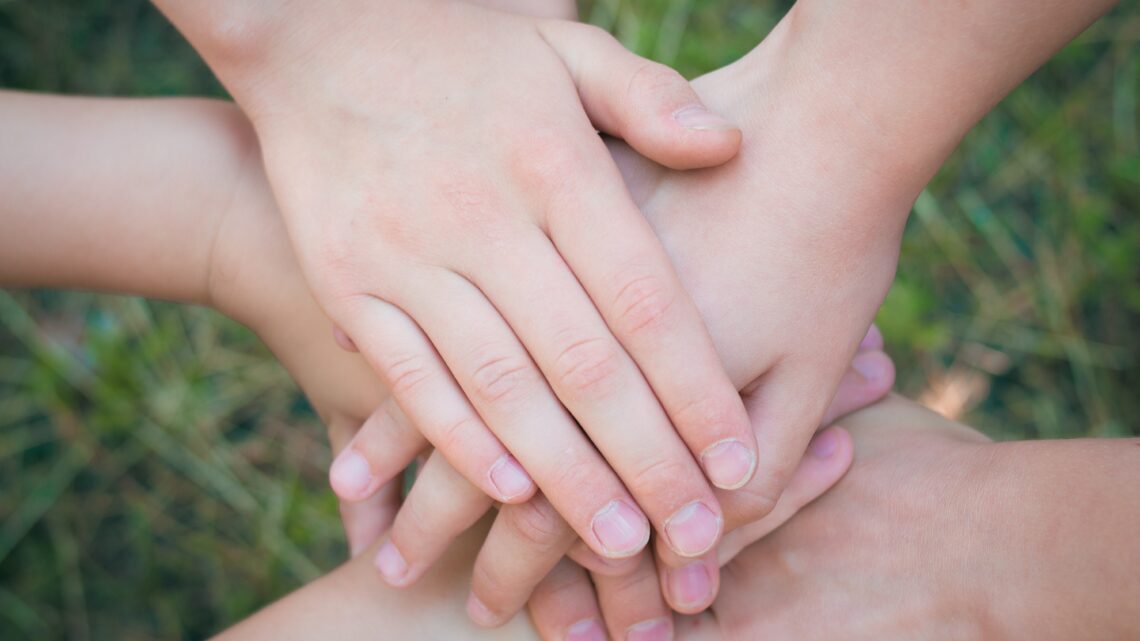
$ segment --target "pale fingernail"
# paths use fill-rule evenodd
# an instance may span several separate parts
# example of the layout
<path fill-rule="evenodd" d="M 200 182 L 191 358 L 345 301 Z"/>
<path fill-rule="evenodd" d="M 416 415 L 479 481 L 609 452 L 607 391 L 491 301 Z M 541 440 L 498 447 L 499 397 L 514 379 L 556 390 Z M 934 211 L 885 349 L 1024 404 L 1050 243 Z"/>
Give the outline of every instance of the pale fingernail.
<path fill-rule="evenodd" d="M 386 541 L 379 549 L 374 559 L 374 564 L 386 582 L 395 586 L 402 585 L 407 574 L 408 568 L 407 563 L 397 548 L 390 541 Z"/>
<path fill-rule="evenodd" d="M 505 502 L 527 493 L 533 487 L 533 481 L 517 461 L 509 454 L 504 454 L 496 462 L 489 471 L 489 478 L 499 495 L 499 499 Z"/>
<path fill-rule="evenodd" d="M 472 592 L 469 595 L 466 606 L 469 617 L 476 623 L 481 626 L 492 627 L 498 624 L 498 617 L 494 614 Z"/>
<path fill-rule="evenodd" d="M 695 130 L 714 130 L 733 129 L 737 127 L 723 118 L 709 111 L 701 105 L 697 104 L 684 107 L 674 112 L 673 116 L 676 122 L 686 129 Z"/>
<path fill-rule="evenodd" d="M 620 557 L 632 555 L 642 549 L 648 541 L 650 533 L 648 522 L 639 512 L 622 500 L 614 500 L 596 513 L 591 524 L 592 530 L 609 557 Z"/>
<path fill-rule="evenodd" d="M 349 500 L 364 498 L 363 495 L 367 493 L 372 483 L 371 467 L 366 459 L 354 449 L 348 448 L 335 459 L 330 470 L 330 483 L 338 495 Z"/>
<path fill-rule="evenodd" d="M 834 455 L 838 448 L 839 444 L 839 435 L 838 430 L 830 428 L 816 434 L 809 445 L 809 451 L 812 456 L 818 459 L 826 459 Z"/>
<path fill-rule="evenodd" d="M 852 361 L 852 367 L 861 375 L 869 381 L 877 381 L 881 379 L 886 375 L 887 371 L 882 357 L 875 352 L 857 354 Z"/>
<path fill-rule="evenodd" d="M 872 325 L 861 341 L 858 349 L 880 349 L 883 342 L 883 338 L 881 333 L 877 326 Z"/>
<path fill-rule="evenodd" d="M 565 641 L 606 641 L 606 635 L 600 623 L 595 619 L 585 619 L 575 623 L 568 627 L 565 637 Z"/>
<path fill-rule="evenodd" d="M 694 557 L 702 555 L 714 546 L 721 532 L 722 520 L 717 515 L 700 501 L 694 501 L 679 510 L 666 520 L 664 530 L 674 551 L 683 556 Z"/>
<path fill-rule="evenodd" d="M 660 618 L 641 622 L 627 628 L 626 635 L 626 641 L 668 641 L 673 638 L 671 620 Z"/>
<path fill-rule="evenodd" d="M 711 580 L 703 562 L 697 561 L 677 569 L 669 570 L 669 588 L 675 604 L 686 607 L 699 607 L 707 604 L 711 588 Z"/>
<path fill-rule="evenodd" d="M 702 465 L 710 481 L 719 489 L 732 490 L 745 486 L 753 475 L 756 463 L 756 456 L 737 439 L 727 439 L 714 444 L 705 449 L 701 456 Z"/>

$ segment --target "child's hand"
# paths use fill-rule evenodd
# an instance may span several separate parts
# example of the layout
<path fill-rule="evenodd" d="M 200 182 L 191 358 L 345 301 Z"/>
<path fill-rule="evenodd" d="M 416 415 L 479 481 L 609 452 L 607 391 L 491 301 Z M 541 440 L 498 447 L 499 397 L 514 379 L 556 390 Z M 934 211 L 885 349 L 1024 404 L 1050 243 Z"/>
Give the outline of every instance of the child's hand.
<path fill-rule="evenodd" d="M 299 3 L 301 16 L 287 11 L 247 48 L 212 57 L 216 69 L 253 120 L 266 156 L 266 165 L 304 270 L 319 302 L 387 383 L 407 416 L 464 476 L 497 501 L 522 502 L 536 489 L 523 467 L 592 549 L 608 558 L 632 555 L 645 545 L 652 525 L 681 557 L 703 554 L 719 540 L 721 511 L 711 487 L 736 488 L 751 479 L 757 454 L 745 412 L 698 314 L 592 127 L 620 135 L 643 153 L 676 168 L 722 163 L 736 152 L 740 131 L 706 112 L 679 74 L 626 52 L 611 36 L 591 26 L 514 16 L 453 1 L 386 2 Z M 345 459 L 342 478 L 364 493 L 377 484 L 360 460 Z M 700 517 L 679 529 L 677 514 Z"/>
<path fill-rule="evenodd" d="M 532 590 L 569 550 L 573 558 L 600 575 L 639 583 L 647 566 L 653 573 L 654 563 L 644 566 L 645 555 L 615 563 L 599 557 L 578 541 L 572 530 L 540 494 L 524 504 L 502 506 L 476 562 L 469 611 L 476 622 L 487 626 L 503 622 L 522 606 Z M 492 502 L 448 466 L 446 460 L 434 453 L 419 474 L 393 525 L 391 533 L 377 554 L 376 563 L 388 584 L 401 587 L 415 583 L 444 552 L 452 540 L 480 519 Z M 793 486 L 782 498 L 778 508 L 764 518 L 726 535 L 736 545 L 752 541 L 773 529 L 833 484 L 846 467 L 837 448 L 826 452 L 819 448 L 820 455 L 802 464 L 794 475 Z M 828 421 L 881 399 L 893 385 L 894 373 L 890 358 L 882 351 L 882 336 L 873 327 L 824 418 Z M 652 595 L 645 589 L 643 603 L 601 604 L 610 612 L 620 613 L 606 623 L 624 627 L 639 622 L 628 618 L 651 610 L 668 614 L 654 574 Z M 384 438 L 361 432 L 352 445 L 367 451 L 382 451 Z M 716 580 L 715 563 L 710 580 Z M 398 424 L 403 419 L 396 417 L 391 423 Z M 624 599 L 631 592 L 623 590 Z"/>

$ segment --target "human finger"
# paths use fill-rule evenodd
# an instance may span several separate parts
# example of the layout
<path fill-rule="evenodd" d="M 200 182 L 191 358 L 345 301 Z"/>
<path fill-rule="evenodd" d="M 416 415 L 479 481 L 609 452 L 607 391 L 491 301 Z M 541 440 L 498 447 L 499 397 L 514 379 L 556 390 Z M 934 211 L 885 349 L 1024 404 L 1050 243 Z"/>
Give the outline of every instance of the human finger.
<path fill-rule="evenodd" d="M 339 322 L 372 367 L 385 379 L 394 398 L 409 421 L 434 445 L 445 453 L 455 468 L 489 496 L 504 502 L 525 501 L 536 489 L 532 479 L 498 440 L 472 406 L 431 343 L 416 323 L 397 307 L 374 296 L 357 296 Z"/>
<path fill-rule="evenodd" d="M 700 467 L 663 410 L 660 401 L 638 367 L 612 333 L 558 252 L 536 230 L 537 242 L 546 243 L 546 251 L 504 254 L 478 276 L 475 283 L 493 300 L 535 360 L 564 406 L 570 411 L 654 525 L 680 554 L 697 556 L 711 548 L 720 537 L 721 511 Z M 723 441 L 725 420 L 713 425 L 702 425 L 706 440 Z M 542 486 L 549 499 L 563 512 L 565 489 Z M 740 404 L 739 398 L 729 385 L 734 403 Z"/>
<path fill-rule="evenodd" d="M 475 561 L 471 587 L 471 606 L 468 610 L 476 623 L 486 626 L 495 626 L 505 622 L 524 606 L 533 590 L 559 561 L 577 538 L 575 532 L 560 516 L 542 494 L 538 494 L 526 503 L 502 506 Z"/>
<path fill-rule="evenodd" d="M 393 399 L 389 398 L 384 401 L 365 421 L 335 458 L 329 471 L 330 485 L 341 500 L 347 502 L 357 502 L 370 498 L 380 487 L 400 474 L 429 444 L 420 432 L 413 427 Z"/>
<path fill-rule="evenodd" d="M 436 450 L 426 460 L 395 518 L 389 537 L 377 551 L 374 562 L 386 582 L 394 586 L 401 587 L 414 584 L 442 554 L 453 540 L 480 519 L 492 505 L 491 499 L 454 469 L 440 451 Z"/>
<path fill-rule="evenodd" d="M 409 311 L 415 314 L 479 413 L 523 467 L 531 472 L 546 498 L 592 549 L 608 557 L 629 556 L 643 548 L 650 535 L 649 523 L 614 470 L 585 435 L 556 396 L 515 333 L 525 340 L 533 334 L 559 335 L 557 326 L 519 328 L 513 306 L 547 307 L 548 300 L 536 301 L 524 287 L 504 295 L 496 307 L 488 301 L 483 290 L 455 273 L 430 285 L 438 295 L 417 302 Z M 591 414 L 579 414 L 579 421 L 603 424 L 620 438 L 623 424 Z M 527 275 L 516 273 L 515 280 L 524 281 L 540 270 L 531 258 Z M 463 450 L 449 451 L 447 443 L 435 443 L 450 458 L 464 455 Z M 463 323 L 454 323 L 453 308 L 464 309 Z M 599 319 L 594 329 L 600 336 L 609 336 Z M 561 290 L 564 282 L 545 280 L 553 290 Z M 597 444 L 605 454 L 606 444 Z"/>
<path fill-rule="evenodd" d="M 708 109 L 681 75 L 669 67 L 634 54 L 608 33 L 594 26 L 562 21 L 540 22 L 541 32 L 564 61 L 577 87 L 584 108 L 591 121 L 602 131 L 623 139 L 643 156 L 674 169 L 689 169 L 719 165 L 732 158 L 739 150 L 742 134 L 738 127 Z"/>
<path fill-rule="evenodd" d="M 643 555 L 634 571 L 621 576 L 593 575 L 593 581 L 603 617 L 611 638 L 629 641 L 667 641 L 673 637 L 673 627 L 672 612 L 663 598 L 654 559 L 649 555 Z"/>
<path fill-rule="evenodd" d="M 536 588 L 528 604 L 528 611 L 539 635 L 545 641 L 606 641 L 606 633 L 594 590 L 586 571 L 567 559 L 562 559 Z"/>

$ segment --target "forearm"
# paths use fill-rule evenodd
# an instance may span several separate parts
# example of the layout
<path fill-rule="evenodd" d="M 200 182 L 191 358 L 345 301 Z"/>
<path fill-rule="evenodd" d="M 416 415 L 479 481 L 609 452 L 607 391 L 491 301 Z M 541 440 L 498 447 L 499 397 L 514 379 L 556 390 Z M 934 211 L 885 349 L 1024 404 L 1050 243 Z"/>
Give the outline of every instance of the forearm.
<path fill-rule="evenodd" d="M 4 92 L 0 94 L 0 139 L 5 140 L 0 157 L 0 216 L 5 232 L 0 235 L 0 284 L 5 286 L 58 287 L 104 290 L 196 303 L 204 302 L 214 233 L 233 192 L 250 139 L 248 127 L 230 105 L 197 100 L 153 101 L 71 98 Z"/>
<path fill-rule="evenodd" d="M 1115 4 L 1112 0 L 1068 1 L 1002 0 L 991 2 L 960 2 L 855 0 L 799 0 L 771 38 L 748 57 L 765 60 L 766 79 L 783 97 L 794 96 L 795 109 L 806 107 L 816 115 L 858 134 L 866 162 L 876 162 L 897 179 L 905 173 L 905 188 L 916 195 L 966 133 L 991 108 L 1038 67 Z"/>
<path fill-rule="evenodd" d="M 502 628 L 488 629 L 476 627 L 466 615 L 464 608 L 473 560 L 489 524 L 487 519 L 452 545 L 443 559 L 413 588 L 398 589 L 387 586 L 380 578 L 370 562 L 372 554 L 366 553 L 266 608 L 218 637 L 219 641 L 250 641 L 270 639 L 283 641 L 322 638 L 350 640 L 357 639 L 420 639 L 426 641 L 449 641 L 455 639 L 513 641 L 530 641 L 538 639 L 526 616 L 517 616 Z"/>
<path fill-rule="evenodd" d="M 1007 562 L 990 564 L 978 570 L 989 586 L 999 586 L 987 592 L 985 600 L 994 620 L 1002 623 L 993 632 L 993 638 L 1047 640 L 1140 638 L 1140 548 L 1135 537 L 1140 530 L 1140 439 L 1084 439 L 1068 441 L 1035 441 L 995 444 L 990 472 L 993 483 L 982 499 L 995 502 L 997 520 L 986 528 L 997 540 L 1009 543 L 1001 553 Z M 993 550 L 979 550 L 980 559 L 993 554 Z"/>

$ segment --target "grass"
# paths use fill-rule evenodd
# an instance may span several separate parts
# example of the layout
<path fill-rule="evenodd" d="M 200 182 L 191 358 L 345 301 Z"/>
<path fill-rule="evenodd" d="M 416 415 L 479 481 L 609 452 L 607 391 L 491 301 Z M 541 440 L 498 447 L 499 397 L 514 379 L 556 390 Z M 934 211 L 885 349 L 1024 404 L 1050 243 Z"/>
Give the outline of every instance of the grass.
<path fill-rule="evenodd" d="M 333 501 L 324 480 L 328 457 L 321 427 L 287 378 L 249 332 L 207 311 L 128 298 L 67 293 L 0 291 L 0 519 L 0 639 L 134 639 L 203 637 L 334 565 L 345 554 Z M 1126 1 L 1018 89 L 976 128 L 919 200 L 906 233 L 899 275 L 879 319 L 900 369 L 900 389 L 1005 439 L 1140 434 L 1140 368 L 1136 330 L 1140 325 L 1140 5 Z M 192 51 L 151 7 L 141 0 L 0 0 L 0 86 L 72 93 L 222 95 L 220 88 Z M 695 75 L 735 59 L 775 23 L 787 3 L 735 0 L 593 0 L 582 13 L 638 51 Z"/>

